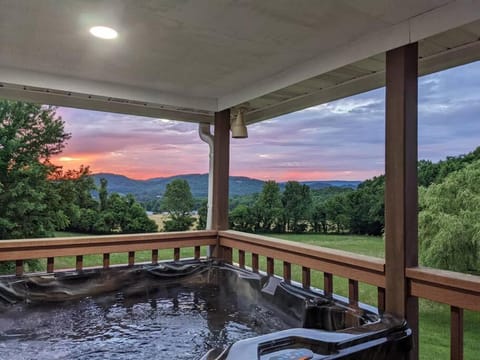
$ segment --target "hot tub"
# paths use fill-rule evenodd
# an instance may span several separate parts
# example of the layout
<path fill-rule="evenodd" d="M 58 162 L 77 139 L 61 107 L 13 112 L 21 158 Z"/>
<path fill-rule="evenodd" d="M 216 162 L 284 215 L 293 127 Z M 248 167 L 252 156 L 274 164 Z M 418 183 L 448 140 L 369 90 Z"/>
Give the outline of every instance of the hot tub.
<path fill-rule="evenodd" d="M 212 360 L 259 359 L 263 360 L 298 359 L 399 359 L 411 346 L 411 334 L 405 322 L 386 315 L 379 316 L 375 310 L 364 306 L 351 307 L 338 298 L 324 297 L 321 292 L 310 291 L 284 283 L 281 279 L 258 274 L 229 265 L 210 261 L 184 261 L 153 265 L 67 272 L 19 277 L 5 276 L 0 278 L 0 354 L 9 359 L 146 359 L 199 359 Z"/>

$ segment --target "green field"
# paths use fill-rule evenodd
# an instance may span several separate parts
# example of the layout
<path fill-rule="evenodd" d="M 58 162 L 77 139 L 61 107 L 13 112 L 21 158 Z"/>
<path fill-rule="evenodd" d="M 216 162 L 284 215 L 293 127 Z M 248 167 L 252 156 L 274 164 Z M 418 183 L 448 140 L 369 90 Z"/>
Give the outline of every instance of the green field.
<path fill-rule="evenodd" d="M 420 300 L 420 359 L 425 360 L 436 359 L 434 360 L 449 359 L 450 312 L 448 306 L 424 300 Z M 300 234 L 274 234 L 270 236 L 282 239 L 353 252 L 371 256 L 384 257 L 384 243 L 382 237 L 339 235 Z M 464 320 L 465 329 L 464 338 L 465 350 L 464 359 L 479 359 L 480 349 L 480 313 L 465 311 Z M 377 291 L 375 287 L 360 283 L 359 293 L 360 301 L 372 305 L 377 306 Z M 334 277 L 334 292 L 343 296 L 348 296 L 348 280 L 343 278 Z M 75 257 L 57 257 L 55 261 L 55 269 L 75 268 Z M 83 261 L 85 267 L 98 266 L 102 265 L 102 255 L 85 255 Z M 311 277 L 312 287 L 323 288 L 323 273 L 312 270 Z M 118 254 L 111 254 L 110 264 L 124 264 L 128 261 L 126 252 Z M 135 252 L 135 262 L 147 262 L 151 260 L 151 252 L 147 251 Z M 158 255 L 160 260 L 173 260 L 173 250 L 161 250 Z M 297 265 L 292 265 L 292 280 L 301 281 L 301 267 Z M 181 257 L 193 257 L 193 248 L 181 249 Z M 82 234 L 59 232 L 56 237 L 75 236 L 84 236 Z M 281 276 L 282 265 L 281 261 L 275 261 L 276 272 Z M 260 256 L 260 268 L 266 271 L 266 259 Z M 251 266 L 251 255 L 246 253 L 246 265 Z M 238 259 L 238 252 L 234 251 L 234 260 Z M 46 269 L 46 260 L 42 262 L 42 267 Z M 204 256 L 206 248 L 202 247 L 202 256 Z"/>

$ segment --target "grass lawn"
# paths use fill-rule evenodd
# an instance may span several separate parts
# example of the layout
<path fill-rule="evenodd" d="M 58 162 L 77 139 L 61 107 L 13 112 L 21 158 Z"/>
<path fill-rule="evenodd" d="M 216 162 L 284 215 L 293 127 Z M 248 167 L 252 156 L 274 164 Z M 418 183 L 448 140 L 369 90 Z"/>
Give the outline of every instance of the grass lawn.
<path fill-rule="evenodd" d="M 448 306 L 420 299 L 420 359 L 425 360 L 436 359 L 434 360 L 449 359 L 450 310 Z M 382 237 L 342 235 L 304 234 L 273 234 L 269 236 L 297 242 L 305 243 L 383 258 L 384 254 L 384 243 Z M 465 311 L 464 318 L 464 359 L 478 359 L 480 352 L 480 313 Z M 377 305 L 377 291 L 375 287 L 360 283 L 359 292 L 360 301 L 375 306 Z M 343 278 L 334 277 L 334 293 L 344 296 L 348 296 L 348 280 Z M 75 257 L 57 257 L 55 261 L 55 269 L 75 268 Z M 86 255 L 83 260 L 85 267 L 102 266 L 102 255 Z M 312 287 L 323 288 L 323 273 L 312 270 L 311 277 Z M 128 260 L 126 253 L 110 254 L 110 264 L 126 264 Z M 147 262 L 151 260 L 151 252 L 147 251 L 135 252 L 135 262 Z M 292 265 L 292 279 L 301 282 L 301 267 L 297 265 Z M 173 250 L 160 250 L 159 255 L 160 260 L 173 260 Z M 181 250 L 181 257 L 193 257 L 193 248 L 186 248 Z M 86 234 L 58 232 L 56 237 L 83 236 Z M 284 265 L 281 261 L 275 261 L 275 270 L 280 276 Z M 266 272 L 266 261 L 265 257 L 260 257 L 260 269 Z M 251 254 L 246 254 L 246 265 L 251 267 Z M 234 251 L 234 260 L 238 261 L 238 251 Z M 206 248 L 202 246 L 202 256 L 205 256 Z M 41 263 L 46 269 L 46 259 Z"/>

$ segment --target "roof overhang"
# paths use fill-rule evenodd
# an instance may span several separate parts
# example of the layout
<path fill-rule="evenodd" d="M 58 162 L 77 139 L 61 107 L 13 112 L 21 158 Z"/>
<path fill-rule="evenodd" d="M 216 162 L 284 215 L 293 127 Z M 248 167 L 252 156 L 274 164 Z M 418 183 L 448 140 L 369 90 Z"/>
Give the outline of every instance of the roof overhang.
<path fill-rule="evenodd" d="M 215 111 L 242 106 L 246 109 L 247 122 L 252 123 L 380 87 L 385 83 L 385 51 L 413 42 L 419 41 L 419 74 L 423 75 L 480 59 L 480 1 L 426 0 L 371 0 L 367 1 L 333 0 L 319 2 L 301 1 L 296 2 L 216 1 L 157 2 L 120 0 L 99 1 L 47 0 L 39 2 L 25 0 L 7 1 L 0 14 L 0 97 L 64 106 L 196 122 L 211 122 Z M 109 43 L 92 38 L 88 34 L 89 26 L 112 23 L 118 27 L 119 39 Z"/>

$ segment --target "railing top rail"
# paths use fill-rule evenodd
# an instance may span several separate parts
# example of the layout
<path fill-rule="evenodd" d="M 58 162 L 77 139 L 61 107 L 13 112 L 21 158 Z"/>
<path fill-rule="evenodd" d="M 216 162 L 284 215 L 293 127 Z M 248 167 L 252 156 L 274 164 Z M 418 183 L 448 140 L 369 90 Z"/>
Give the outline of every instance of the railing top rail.
<path fill-rule="evenodd" d="M 74 237 L 45 238 L 27 239 L 1 240 L 0 243 L 0 251 L 5 251 L 12 248 L 16 250 L 20 248 L 26 248 L 47 246 L 68 245 L 82 245 L 100 243 L 118 243 L 136 241 L 159 241 L 180 240 L 188 238 L 202 238 L 215 237 L 218 233 L 215 231 L 200 230 L 198 231 L 176 232 L 160 233 L 125 234 L 113 235 L 86 236 Z"/>
<path fill-rule="evenodd" d="M 383 273 L 385 268 L 385 263 L 383 259 L 370 256 L 362 255 L 339 250 L 322 247 L 315 245 L 299 243 L 291 241 L 264 236 L 245 233 L 231 230 L 219 231 L 219 236 L 233 239 L 249 243 L 260 245 L 274 249 L 279 249 L 293 253 L 304 255 L 326 260 L 332 262 L 342 263 Z"/>
<path fill-rule="evenodd" d="M 50 257 L 94 254 L 137 251 L 145 250 L 178 248 L 196 246 L 215 245 L 217 242 L 217 231 L 191 231 L 189 232 L 155 233 L 145 234 L 112 235 L 102 236 L 61 238 L 24 239 L 26 240 L 4 240 L 0 241 L 0 261 L 21 260 Z"/>
<path fill-rule="evenodd" d="M 409 279 L 433 284 L 444 287 L 449 287 L 464 291 L 475 292 L 480 296 L 480 276 L 437 269 L 425 267 L 406 268 L 406 275 Z"/>

